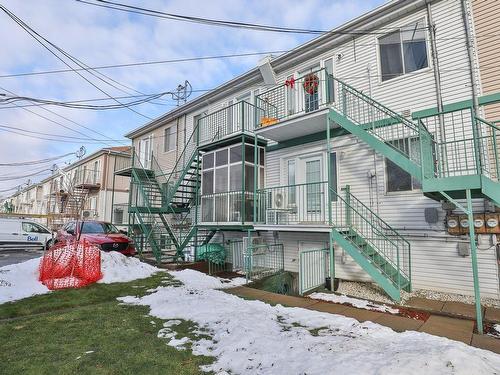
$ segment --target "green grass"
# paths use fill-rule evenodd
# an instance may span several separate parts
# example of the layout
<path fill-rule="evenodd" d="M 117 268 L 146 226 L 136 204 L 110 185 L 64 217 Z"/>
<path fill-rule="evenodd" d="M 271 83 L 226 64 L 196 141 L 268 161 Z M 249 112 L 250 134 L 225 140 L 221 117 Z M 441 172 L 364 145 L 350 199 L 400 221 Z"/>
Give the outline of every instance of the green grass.
<path fill-rule="evenodd" d="M 120 304 L 116 297 L 130 295 L 140 296 L 146 294 L 148 289 L 164 284 L 176 284 L 167 273 L 160 273 L 149 278 L 126 283 L 106 284 L 95 284 L 85 288 L 74 290 L 64 290 L 44 295 L 31 297 L 20 301 L 0 305 L 0 374 L 195 374 L 200 373 L 198 366 L 211 363 L 212 358 L 193 355 L 190 350 L 177 350 L 167 345 L 167 340 L 158 338 L 157 333 L 162 327 L 164 321 L 149 316 L 147 307 Z M 197 328 L 194 323 L 186 321 L 172 328 L 177 332 L 177 338 L 185 337 L 196 338 L 192 331 Z"/>

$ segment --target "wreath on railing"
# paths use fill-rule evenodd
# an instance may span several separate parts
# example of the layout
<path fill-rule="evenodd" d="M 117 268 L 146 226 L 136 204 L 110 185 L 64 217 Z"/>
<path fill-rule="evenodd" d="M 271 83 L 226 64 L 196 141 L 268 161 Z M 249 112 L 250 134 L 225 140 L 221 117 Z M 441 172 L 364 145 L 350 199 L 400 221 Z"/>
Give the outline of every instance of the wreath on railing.
<path fill-rule="evenodd" d="M 312 73 L 305 77 L 303 84 L 304 89 L 307 93 L 312 95 L 313 94 L 317 92 L 319 85 L 319 79 L 317 75 Z"/>

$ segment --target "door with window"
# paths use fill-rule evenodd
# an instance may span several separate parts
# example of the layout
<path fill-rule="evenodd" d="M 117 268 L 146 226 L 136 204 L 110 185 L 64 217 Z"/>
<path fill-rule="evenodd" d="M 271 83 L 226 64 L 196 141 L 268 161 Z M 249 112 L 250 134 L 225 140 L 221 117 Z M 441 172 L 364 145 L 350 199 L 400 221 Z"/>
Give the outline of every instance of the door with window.
<path fill-rule="evenodd" d="M 299 83 L 299 87 L 298 94 L 299 95 L 298 102 L 302 104 L 303 111 L 306 113 L 314 111 L 319 108 L 321 91 L 322 86 L 320 81 L 321 79 L 320 65 L 316 65 L 309 68 L 303 70 L 299 72 L 299 76 L 301 79 Z"/>
<path fill-rule="evenodd" d="M 151 137 L 146 137 L 148 138 L 144 138 L 140 141 L 139 148 L 139 156 L 140 162 L 144 168 L 150 168 L 151 162 L 152 142 Z"/>
<path fill-rule="evenodd" d="M 298 159 L 298 167 L 296 172 L 298 180 L 298 184 L 296 193 L 296 199 L 300 203 L 298 208 L 299 218 L 299 222 L 324 222 L 325 218 L 324 211 L 326 194 L 323 174 L 323 165 L 321 156 L 312 156 Z"/>

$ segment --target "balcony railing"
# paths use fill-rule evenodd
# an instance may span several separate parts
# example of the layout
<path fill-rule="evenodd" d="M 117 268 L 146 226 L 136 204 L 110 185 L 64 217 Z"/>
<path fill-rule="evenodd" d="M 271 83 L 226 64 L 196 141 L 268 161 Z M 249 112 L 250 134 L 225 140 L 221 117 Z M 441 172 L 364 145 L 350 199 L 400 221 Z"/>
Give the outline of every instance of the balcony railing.
<path fill-rule="evenodd" d="M 317 182 L 265 188 L 257 190 L 257 218 L 256 222 L 261 224 L 274 225 L 307 225 L 328 224 L 328 211 L 327 207 L 328 195 L 328 182 Z"/>
<path fill-rule="evenodd" d="M 204 223 L 251 223 L 253 219 L 253 198 L 254 192 L 232 191 L 230 192 L 216 193 L 208 195 L 201 195 L 201 222 Z"/>
<path fill-rule="evenodd" d="M 128 225 L 129 223 L 129 204 L 127 203 L 121 203 L 117 204 L 113 204 L 112 218 L 111 222 L 115 225 Z"/>
<path fill-rule="evenodd" d="M 264 116 L 264 110 L 252 104 L 244 101 L 239 102 L 225 107 L 199 119 L 198 122 L 199 135 L 198 144 L 202 145 L 217 141 L 221 139 L 247 131 L 253 131 L 257 120 Z"/>
<path fill-rule="evenodd" d="M 74 186 L 97 186 L 101 184 L 101 172 L 98 170 L 90 170 L 84 169 L 82 170 L 78 170 L 74 178 Z"/>
<path fill-rule="evenodd" d="M 333 86 L 333 76 L 327 73 L 325 69 L 320 69 L 295 79 L 289 79 L 285 83 L 275 87 L 261 94 L 256 97 L 256 106 L 263 109 L 265 115 L 257 119 L 256 127 L 259 128 L 265 127 L 296 116 L 306 114 L 326 107 L 329 103 L 333 102 L 334 91 Z"/>

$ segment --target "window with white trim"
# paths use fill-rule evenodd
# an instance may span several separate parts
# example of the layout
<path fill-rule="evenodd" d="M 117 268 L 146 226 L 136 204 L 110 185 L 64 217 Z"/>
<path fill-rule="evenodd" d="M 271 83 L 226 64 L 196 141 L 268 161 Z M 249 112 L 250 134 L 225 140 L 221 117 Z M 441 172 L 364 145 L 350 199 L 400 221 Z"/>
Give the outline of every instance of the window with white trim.
<path fill-rule="evenodd" d="M 421 189 L 421 185 L 420 181 L 410 175 L 410 174 L 388 159 L 385 159 L 386 175 L 386 192 L 397 192 Z M 409 155 L 411 160 L 420 161 L 420 147 L 418 138 L 413 137 L 411 138 L 406 138 L 395 140 L 391 142 L 397 149 L 402 150 L 405 154 Z"/>
<path fill-rule="evenodd" d="M 169 127 L 164 130 L 164 152 L 175 150 L 177 145 L 177 126 L 176 124 Z"/>
<path fill-rule="evenodd" d="M 428 67 L 428 58 L 426 36 L 426 31 L 424 19 L 422 19 L 405 26 L 378 39 L 381 76 L 382 81 L 386 81 L 399 76 L 423 69 Z"/>

